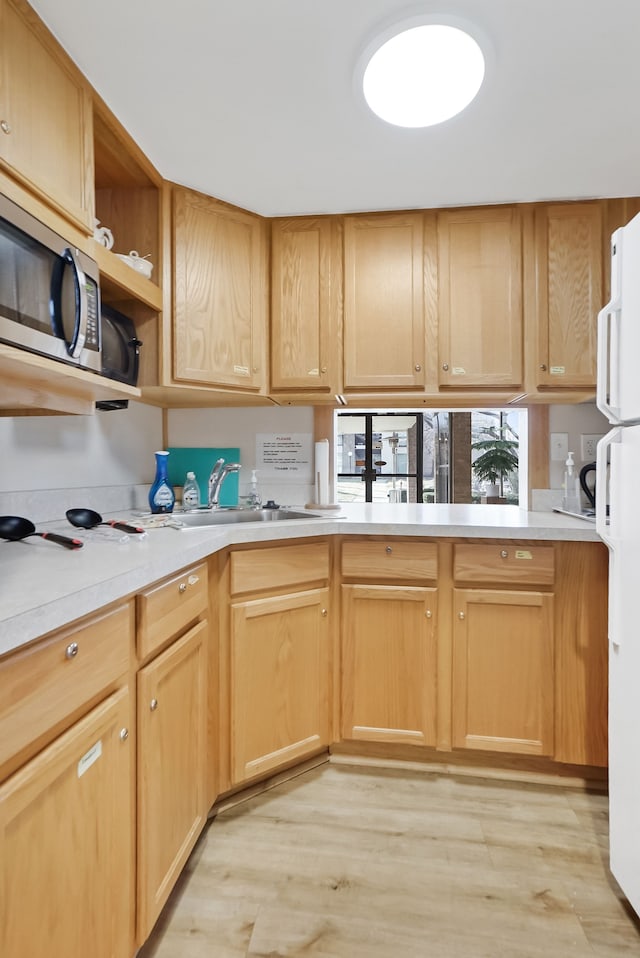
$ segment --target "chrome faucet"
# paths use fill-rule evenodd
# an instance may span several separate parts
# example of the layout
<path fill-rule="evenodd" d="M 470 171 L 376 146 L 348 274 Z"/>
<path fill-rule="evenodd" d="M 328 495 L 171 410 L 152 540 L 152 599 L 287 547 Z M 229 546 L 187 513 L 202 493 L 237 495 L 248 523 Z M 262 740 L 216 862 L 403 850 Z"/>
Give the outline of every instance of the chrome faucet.
<path fill-rule="evenodd" d="M 221 458 L 216 461 L 213 467 L 208 482 L 208 508 L 215 509 L 219 507 L 219 496 L 224 479 L 230 474 L 239 472 L 241 468 L 240 463 L 225 463 L 225 459 Z"/>

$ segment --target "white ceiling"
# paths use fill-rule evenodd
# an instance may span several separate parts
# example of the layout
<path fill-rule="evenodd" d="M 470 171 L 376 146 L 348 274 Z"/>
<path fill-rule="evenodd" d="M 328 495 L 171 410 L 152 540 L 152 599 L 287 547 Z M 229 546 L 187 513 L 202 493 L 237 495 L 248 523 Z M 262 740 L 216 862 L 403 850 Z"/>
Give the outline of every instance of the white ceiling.
<path fill-rule="evenodd" d="M 413 208 L 586 197 L 640 195 L 640 0 L 428 0 L 418 5 L 395 0 L 57 0 L 29 0 L 164 177 L 260 213 L 273 215 Z M 353 77 L 362 50 L 391 23 L 420 13 L 445 12 L 468 21 L 488 44 L 486 80 L 476 100 L 460 116 L 427 130 L 397 129 L 375 118 L 364 104 Z"/>

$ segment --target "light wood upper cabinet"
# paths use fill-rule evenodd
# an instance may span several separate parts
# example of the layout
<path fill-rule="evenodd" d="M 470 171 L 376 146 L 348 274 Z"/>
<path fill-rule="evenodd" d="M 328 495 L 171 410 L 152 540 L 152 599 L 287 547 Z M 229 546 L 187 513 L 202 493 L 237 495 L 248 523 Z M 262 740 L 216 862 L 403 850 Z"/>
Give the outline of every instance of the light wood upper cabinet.
<path fill-rule="evenodd" d="M 257 391 L 265 385 L 266 371 L 264 358 L 267 310 L 266 291 L 267 287 L 266 224 L 261 217 L 195 192 L 175 187 L 173 195 L 174 320 L 173 343 L 175 380 L 185 383 L 235 387 Z"/>
<path fill-rule="evenodd" d="M 133 821 L 131 793 L 133 769 L 132 740 L 129 736 L 129 696 L 126 688 L 111 696 L 32 759 L 0 787 L 0 953 L 7 958 L 65 956 L 72 958 L 89 955 L 99 958 L 129 958 L 133 951 Z"/>
<path fill-rule="evenodd" d="M 336 348 L 342 281 L 342 265 L 338 219 L 329 217 L 273 219 L 271 238 L 272 287 L 271 292 L 271 390 L 304 390 L 320 392 L 337 392 L 339 354 Z"/>
<path fill-rule="evenodd" d="M 535 257 L 537 340 L 535 380 L 538 387 L 563 387 L 594 388 L 596 380 L 596 346 L 597 314 L 603 303 L 602 284 L 602 205 L 597 202 L 538 206 L 535 211 Z"/>
<path fill-rule="evenodd" d="M 439 385 L 460 388 L 472 386 L 514 387 L 522 383 L 523 300 L 522 293 L 522 225 L 520 211 L 515 207 L 491 207 L 479 209 L 445 211 L 438 214 L 438 327 Z"/>
<path fill-rule="evenodd" d="M 344 220 L 344 389 L 397 388 L 422 388 L 425 383 L 425 337 L 423 251 L 423 213 L 402 213 L 346 216 Z"/>
<path fill-rule="evenodd" d="M 29 6 L 22 0 L 0 0 L 0 161 L 18 179 L 35 192 L 45 197 L 54 207 L 89 233 L 93 231 L 93 148 L 91 103 L 88 83 L 55 41 Z"/>

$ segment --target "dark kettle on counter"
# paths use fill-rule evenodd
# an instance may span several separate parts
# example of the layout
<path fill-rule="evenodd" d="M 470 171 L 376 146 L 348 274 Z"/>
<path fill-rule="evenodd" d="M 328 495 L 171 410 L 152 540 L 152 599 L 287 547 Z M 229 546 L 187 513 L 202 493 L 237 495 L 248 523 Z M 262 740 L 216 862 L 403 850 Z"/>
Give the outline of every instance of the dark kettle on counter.
<path fill-rule="evenodd" d="M 584 493 L 591 508 L 595 509 L 596 497 L 596 487 L 595 483 L 596 463 L 594 462 L 584 466 L 580 471 L 579 476 L 580 485 Z M 593 472 L 593 479 L 588 481 L 587 478 Z"/>

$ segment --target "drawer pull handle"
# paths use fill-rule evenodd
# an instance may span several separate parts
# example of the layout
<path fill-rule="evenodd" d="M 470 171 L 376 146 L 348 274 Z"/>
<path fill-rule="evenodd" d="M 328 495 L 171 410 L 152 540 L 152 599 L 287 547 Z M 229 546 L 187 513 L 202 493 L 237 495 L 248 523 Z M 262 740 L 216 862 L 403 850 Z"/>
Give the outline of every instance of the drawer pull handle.
<path fill-rule="evenodd" d="M 120 739 L 123 743 L 124 742 L 128 739 L 129 735 L 129 730 L 126 728 L 122 728 L 119 734 Z"/>
<path fill-rule="evenodd" d="M 158 702 L 156 698 L 153 698 L 150 703 L 150 710 L 155 712 L 158 708 L 159 703 Z"/>
<path fill-rule="evenodd" d="M 71 642 L 67 647 L 65 651 L 65 657 L 70 660 L 76 657 L 79 651 L 79 647 L 77 642 Z"/>
<path fill-rule="evenodd" d="M 443 371 L 448 371 L 449 367 L 448 363 L 443 363 L 442 366 Z"/>
<path fill-rule="evenodd" d="M 421 366 L 420 364 L 416 364 L 415 367 L 414 366 L 416 372 L 420 372 L 421 370 Z"/>
<path fill-rule="evenodd" d="M 7 134 L 7 135 L 11 133 L 11 127 L 9 123 L 5 120 L 0 121 L 0 129 L 1 129 L 3 133 Z"/>
<path fill-rule="evenodd" d="M 189 576 L 188 580 L 188 584 L 191 585 L 196 585 L 199 581 L 199 576 L 193 574 Z"/>
<path fill-rule="evenodd" d="M 391 554 L 393 550 L 391 546 L 387 545 L 385 549 L 385 551 L 387 554 Z"/>
<path fill-rule="evenodd" d="M 185 593 L 187 588 L 187 584 L 183 582 L 179 584 L 179 591 L 180 595 Z"/>
<path fill-rule="evenodd" d="M 324 607 L 321 611 L 321 615 L 325 618 L 328 614 L 328 610 L 325 608 Z"/>
<path fill-rule="evenodd" d="M 465 613 L 461 611 L 461 612 L 458 613 L 458 617 L 460 620 L 464 620 L 465 618 Z"/>
<path fill-rule="evenodd" d="M 432 617 L 432 612 L 431 610 L 427 610 L 425 614 L 426 616 L 426 618 L 431 619 Z"/>
<path fill-rule="evenodd" d="M 507 550 L 502 550 L 500 553 L 501 558 L 505 559 L 508 558 L 508 554 L 509 554 Z"/>

